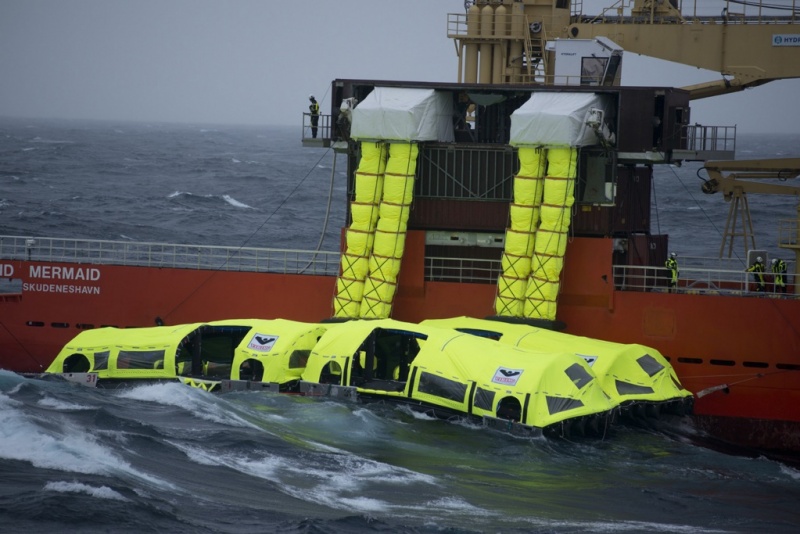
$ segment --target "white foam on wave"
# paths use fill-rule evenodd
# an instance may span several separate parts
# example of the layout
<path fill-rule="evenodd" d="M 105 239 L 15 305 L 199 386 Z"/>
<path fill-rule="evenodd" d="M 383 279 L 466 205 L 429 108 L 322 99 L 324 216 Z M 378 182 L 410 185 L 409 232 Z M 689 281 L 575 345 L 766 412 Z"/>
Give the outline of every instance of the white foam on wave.
<path fill-rule="evenodd" d="M 172 485 L 136 470 L 110 449 L 97 442 L 93 435 L 86 433 L 86 429 L 66 426 L 70 422 L 58 419 L 64 426 L 56 430 L 45 429 L 38 425 L 36 419 L 27 415 L 20 410 L 21 403 L 0 393 L 0 458 L 28 462 L 37 468 L 89 474 L 126 474 L 158 486 L 172 487 Z"/>
<path fill-rule="evenodd" d="M 115 394 L 121 398 L 150 402 L 184 409 L 196 417 L 222 425 L 244 428 L 253 428 L 258 429 L 259 427 L 243 419 L 228 408 L 220 406 L 219 398 L 197 389 L 175 382 L 169 383 L 159 383 L 143 385 L 115 392 Z"/>
<path fill-rule="evenodd" d="M 235 207 L 237 207 L 249 209 L 253 209 L 252 207 L 237 200 L 233 198 L 226 194 L 221 197 L 229 204 Z"/>
<path fill-rule="evenodd" d="M 77 482 L 71 482 L 60 481 L 56 482 L 48 482 L 44 487 L 44 491 L 53 491 L 63 493 L 83 493 L 100 499 L 117 500 L 126 502 L 130 500 L 114 490 L 106 486 L 97 487 Z"/>
<path fill-rule="evenodd" d="M 235 158 L 233 158 L 231 159 L 232 163 L 236 164 L 241 163 L 241 161 Z"/>
<path fill-rule="evenodd" d="M 174 191 L 174 192 L 168 195 L 167 198 L 172 198 L 177 197 L 182 195 L 187 194 L 187 193 L 180 191 Z"/>
<path fill-rule="evenodd" d="M 785 474 L 795 480 L 800 480 L 800 470 L 789 466 L 785 464 L 781 463 L 780 468 L 781 473 Z"/>
<path fill-rule="evenodd" d="M 94 409 L 90 406 L 88 406 L 67 402 L 49 397 L 44 397 L 37 402 L 38 405 L 49 408 L 53 408 L 57 410 L 69 411 L 84 410 L 89 410 Z"/>
<path fill-rule="evenodd" d="M 202 465 L 225 467 L 246 475 L 271 481 L 283 492 L 297 499 L 327 506 L 336 509 L 355 510 L 367 513 L 397 509 L 396 505 L 385 501 L 363 496 L 364 487 L 379 480 L 381 484 L 405 487 L 413 483 L 437 484 L 434 477 L 376 461 L 362 458 L 346 452 L 339 452 L 335 454 L 324 454 L 319 458 L 305 456 L 297 459 L 262 453 L 257 455 L 223 454 L 180 443 L 172 443 L 175 447 L 183 451 L 190 460 Z"/>

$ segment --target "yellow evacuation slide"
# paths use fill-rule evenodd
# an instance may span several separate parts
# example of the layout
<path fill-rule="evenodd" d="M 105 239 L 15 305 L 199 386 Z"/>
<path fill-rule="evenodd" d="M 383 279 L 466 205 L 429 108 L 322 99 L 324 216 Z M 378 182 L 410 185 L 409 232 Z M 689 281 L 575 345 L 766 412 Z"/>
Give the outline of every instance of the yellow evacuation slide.
<path fill-rule="evenodd" d="M 387 143 L 362 142 L 362 156 L 356 176 L 356 201 L 351 203 L 352 222 L 346 233 L 346 253 L 342 256 L 341 273 L 337 282 L 337 291 L 334 301 L 334 316 L 341 318 L 386 318 L 390 316 L 404 249 L 407 224 L 412 200 L 418 148 L 414 143 L 396 142 L 389 145 L 387 162 Z"/>
<path fill-rule="evenodd" d="M 560 285 L 560 278 L 567 241 L 572 206 L 574 202 L 574 187 L 577 174 L 577 148 L 543 148 L 519 147 L 520 170 L 514 181 L 514 201 L 510 207 L 511 225 L 506 234 L 506 245 L 502 260 L 503 271 L 498 280 L 498 293 L 495 303 L 495 312 L 501 316 L 536 318 L 552 320 L 556 319 L 556 306 Z"/>
<path fill-rule="evenodd" d="M 352 221 L 345 235 L 346 245 L 345 252 L 341 258 L 341 273 L 338 279 L 334 301 L 334 317 L 349 318 L 358 317 L 364 290 L 364 284 L 369 268 L 369 259 L 372 251 L 379 211 L 379 203 L 382 195 L 387 156 L 387 145 L 382 142 L 362 142 L 361 147 L 361 157 L 355 180 L 355 199 L 350 205 Z"/>
<path fill-rule="evenodd" d="M 407 224 L 412 200 L 418 148 L 416 144 L 399 142 L 390 144 L 389 158 L 385 172 L 383 196 L 379 209 L 379 215 L 372 254 L 369 259 L 369 273 L 366 280 L 360 311 L 360 318 L 389 318 L 404 249 Z"/>

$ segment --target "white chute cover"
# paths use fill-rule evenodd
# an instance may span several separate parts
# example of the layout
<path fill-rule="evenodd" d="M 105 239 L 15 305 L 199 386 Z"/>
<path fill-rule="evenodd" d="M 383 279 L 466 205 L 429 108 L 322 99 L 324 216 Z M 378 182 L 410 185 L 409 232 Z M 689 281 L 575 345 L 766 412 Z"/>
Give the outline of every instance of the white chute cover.
<path fill-rule="evenodd" d="M 433 141 L 450 142 L 454 140 L 453 127 L 453 107 L 451 94 L 428 89 L 375 87 L 371 93 L 353 109 L 351 135 L 355 139 L 376 139 L 398 141 Z"/>
<path fill-rule="evenodd" d="M 578 147 L 599 144 L 599 140 L 593 130 L 585 124 L 590 110 L 594 108 L 602 109 L 607 117 L 608 107 L 604 96 L 591 93 L 570 93 L 534 92 L 528 101 L 511 114 L 510 145 L 517 146 Z"/>

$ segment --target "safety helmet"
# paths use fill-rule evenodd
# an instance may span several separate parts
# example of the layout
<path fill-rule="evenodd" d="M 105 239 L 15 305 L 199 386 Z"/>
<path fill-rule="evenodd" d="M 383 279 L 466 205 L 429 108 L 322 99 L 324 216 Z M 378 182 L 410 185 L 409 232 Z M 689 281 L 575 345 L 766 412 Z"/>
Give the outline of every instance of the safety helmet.
<path fill-rule="evenodd" d="M 758 256 L 756 259 L 757 262 L 761 262 L 763 261 L 762 258 L 763 257 Z"/>
<path fill-rule="evenodd" d="M 677 254 L 673 252 L 674 253 L 672 253 L 669 255 L 673 258 L 677 257 Z"/>
<path fill-rule="evenodd" d="M 315 98 L 316 97 L 312 94 L 309 95 L 309 100 L 314 100 Z"/>
<path fill-rule="evenodd" d="M 772 264 L 776 264 L 778 261 L 778 259 L 777 258 L 773 258 L 771 261 Z"/>

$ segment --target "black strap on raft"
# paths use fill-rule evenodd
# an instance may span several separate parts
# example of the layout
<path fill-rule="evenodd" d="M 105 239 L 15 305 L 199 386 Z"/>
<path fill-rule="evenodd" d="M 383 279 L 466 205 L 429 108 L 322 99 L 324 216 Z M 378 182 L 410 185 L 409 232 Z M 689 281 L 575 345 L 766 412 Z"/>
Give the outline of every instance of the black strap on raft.
<path fill-rule="evenodd" d="M 484 319 L 512 324 L 522 324 L 555 331 L 561 331 L 565 330 L 567 325 L 563 321 L 543 319 L 529 318 L 502 316 L 488 316 Z"/>

